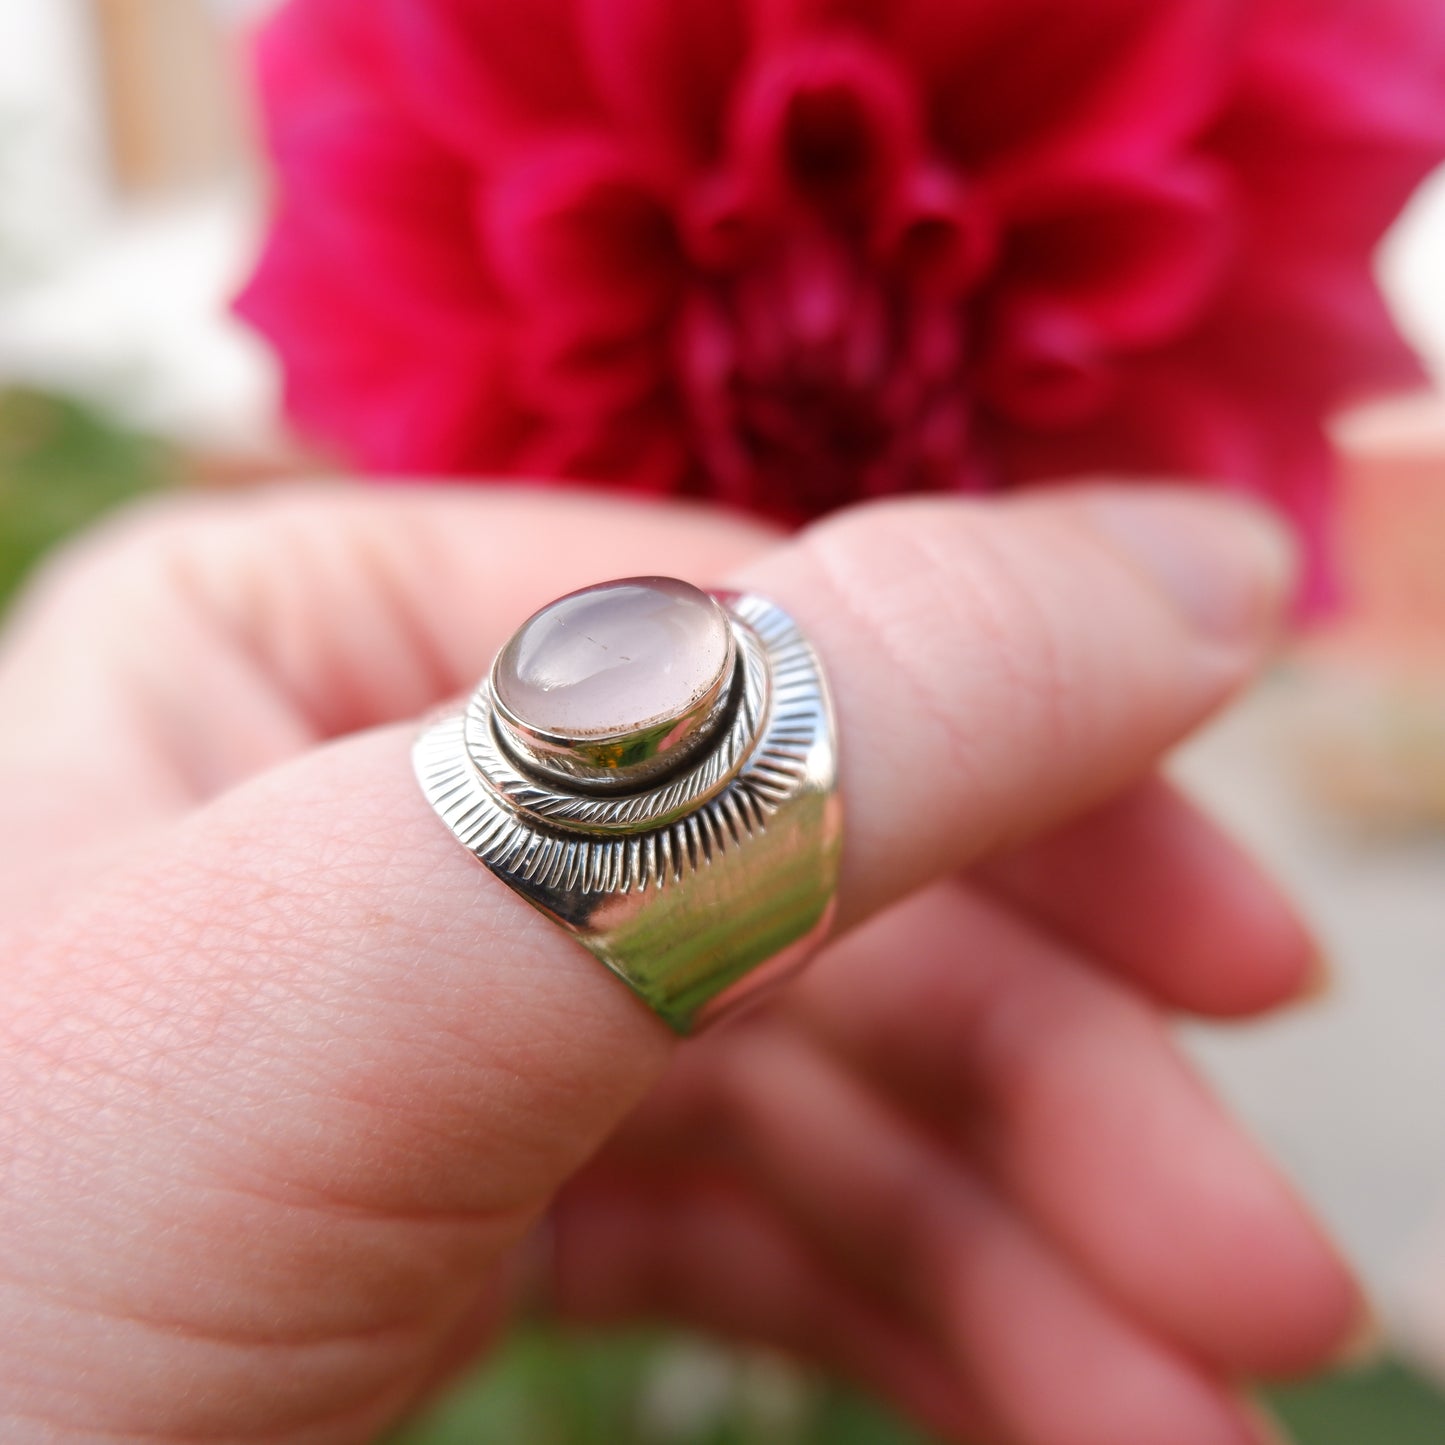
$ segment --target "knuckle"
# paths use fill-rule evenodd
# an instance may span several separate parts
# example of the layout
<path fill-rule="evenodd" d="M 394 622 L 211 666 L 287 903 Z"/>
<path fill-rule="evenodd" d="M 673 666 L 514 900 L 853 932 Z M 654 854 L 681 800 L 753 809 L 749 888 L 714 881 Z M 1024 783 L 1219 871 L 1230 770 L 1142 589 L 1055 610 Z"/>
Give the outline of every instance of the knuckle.
<path fill-rule="evenodd" d="M 36 570 L 20 602 L 19 621 L 34 630 L 73 633 L 77 623 L 104 629 L 105 635 L 120 640 L 145 631 L 172 610 L 194 534 L 214 524 L 209 499 L 164 498 L 131 503 L 56 549 Z"/>
<path fill-rule="evenodd" d="M 321 498 L 334 489 L 317 484 L 257 489 L 241 494 L 174 493 L 143 498 L 126 503 L 56 549 L 36 573 L 31 590 L 43 600 L 121 603 L 156 584 L 174 582 L 177 576 L 223 549 L 244 552 L 249 537 L 294 531 L 303 524 L 309 527 L 322 511 Z"/>
<path fill-rule="evenodd" d="M 350 577 L 361 595 L 384 570 L 363 545 L 370 528 L 353 524 L 369 500 L 345 489 L 324 484 L 291 484 L 239 494 L 181 495 L 147 499 L 123 507 L 61 547 L 36 572 L 19 603 L 10 629 L 13 637 L 70 649 L 80 637 L 119 674 L 145 678 L 159 638 L 188 639 L 204 635 L 249 653 L 270 657 L 267 644 L 289 645 L 295 618 L 306 615 L 315 593 Z M 337 563 L 344 553 L 350 566 Z"/>

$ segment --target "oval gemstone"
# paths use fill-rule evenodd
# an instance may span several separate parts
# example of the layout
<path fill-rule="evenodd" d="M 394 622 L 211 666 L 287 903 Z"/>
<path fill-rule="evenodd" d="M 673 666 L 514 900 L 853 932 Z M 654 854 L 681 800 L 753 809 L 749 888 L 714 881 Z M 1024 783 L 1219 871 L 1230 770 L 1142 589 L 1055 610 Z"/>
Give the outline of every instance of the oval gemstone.
<path fill-rule="evenodd" d="M 730 630 L 723 610 L 709 595 L 684 582 L 666 578 L 633 578 L 599 585 L 559 599 L 530 618 L 501 651 L 493 676 L 494 691 L 502 706 L 529 730 L 579 741 L 640 732 L 684 716 L 721 680 L 730 656 Z"/>

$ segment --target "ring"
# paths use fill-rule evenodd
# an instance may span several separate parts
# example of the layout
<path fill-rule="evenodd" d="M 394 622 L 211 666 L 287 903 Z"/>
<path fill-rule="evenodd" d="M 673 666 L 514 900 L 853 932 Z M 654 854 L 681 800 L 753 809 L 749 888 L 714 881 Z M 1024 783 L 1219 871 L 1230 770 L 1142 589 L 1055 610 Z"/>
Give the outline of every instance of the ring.
<path fill-rule="evenodd" d="M 416 742 L 413 764 L 426 797 L 460 842 L 508 886 L 581 942 L 677 1031 L 686 1034 L 798 969 L 821 941 L 831 921 L 842 845 L 834 716 L 820 662 L 792 619 L 778 606 L 752 593 L 708 593 L 675 579 L 646 577 L 602 583 L 564 596 L 531 616 L 504 646 L 463 711 L 433 721 Z"/>

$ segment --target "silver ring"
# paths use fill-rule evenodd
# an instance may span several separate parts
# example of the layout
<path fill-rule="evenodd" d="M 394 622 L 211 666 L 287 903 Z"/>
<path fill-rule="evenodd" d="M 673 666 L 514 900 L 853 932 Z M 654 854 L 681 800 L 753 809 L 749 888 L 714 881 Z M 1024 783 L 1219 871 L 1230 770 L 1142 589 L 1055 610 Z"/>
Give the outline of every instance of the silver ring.
<path fill-rule="evenodd" d="M 687 1033 L 799 968 L 827 933 L 835 898 L 841 842 L 835 728 L 827 687 L 816 655 L 786 612 L 753 594 L 706 593 L 672 578 L 628 578 L 570 593 L 531 616 L 504 647 L 463 710 L 428 725 L 414 747 L 414 767 L 426 797 L 460 842 L 495 875 L 589 949 L 677 1031 Z"/>

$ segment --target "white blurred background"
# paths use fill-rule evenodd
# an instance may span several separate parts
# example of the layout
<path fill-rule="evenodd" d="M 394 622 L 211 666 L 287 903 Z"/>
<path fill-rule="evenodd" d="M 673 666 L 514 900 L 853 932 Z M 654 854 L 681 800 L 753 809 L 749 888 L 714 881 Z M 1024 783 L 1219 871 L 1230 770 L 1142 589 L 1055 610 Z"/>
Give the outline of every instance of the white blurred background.
<path fill-rule="evenodd" d="M 248 119 L 240 39 L 266 3 L 248 0 L 0 0 L 0 375 L 91 395 L 141 423 L 205 445 L 265 447 L 273 425 L 273 381 L 266 354 L 225 310 L 248 265 L 263 205 L 263 185 L 249 162 Z"/>

